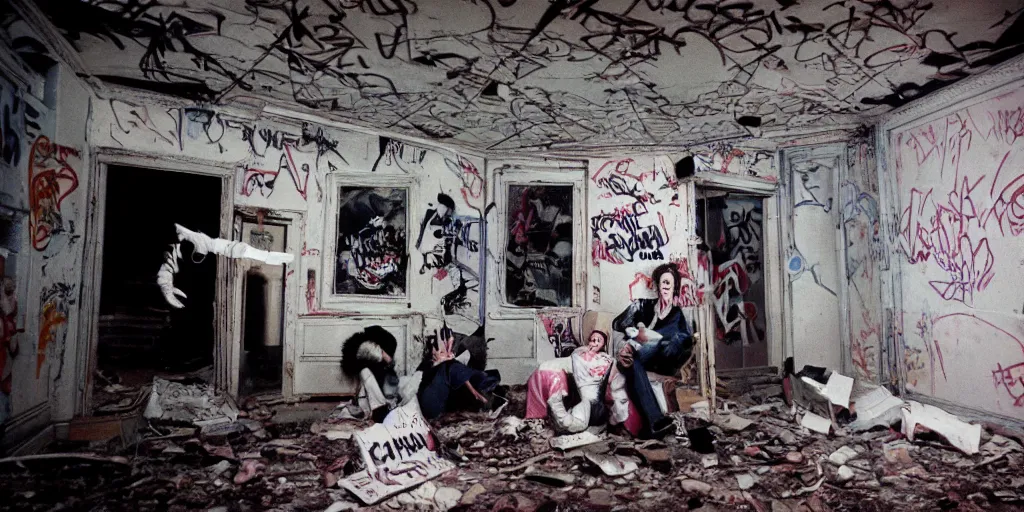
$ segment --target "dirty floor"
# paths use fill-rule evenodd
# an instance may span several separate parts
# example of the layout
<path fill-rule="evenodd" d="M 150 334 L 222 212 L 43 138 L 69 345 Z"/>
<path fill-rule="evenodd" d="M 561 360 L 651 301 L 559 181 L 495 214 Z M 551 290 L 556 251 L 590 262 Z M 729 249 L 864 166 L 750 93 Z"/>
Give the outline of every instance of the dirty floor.
<path fill-rule="evenodd" d="M 733 404 L 735 415 L 754 421 L 749 426 L 719 418 L 712 424 L 693 414 L 676 413 L 678 434 L 659 441 L 640 441 L 609 431 L 603 441 L 564 452 L 550 448 L 553 431 L 541 420 L 523 421 L 525 392 L 516 388 L 509 405 L 496 420 L 481 414 L 452 414 L 433 423 L 447 457 L 458 464 L 458 469 L 371 508 L 382 510 L 435 510 L 439 508 L 498 511 L 573 510 L 743 510 L 768 511 L 1021 510 L 1024 506 L 1024 458 L 1018 438 L 984 429 L 981 454 L 965 456 L 937 438 L 920 437 L 911 443 L 891 428 L 826 436 L 797 426 L 782 400 Z M 367 421 L 331 419 L 333 408 L 286 403 L 249 403 L 237 424 L 203 429 L 185 425 L 148 425 L 129 443 L 116 439 L 106 443 L 58 443 L 45 450 L 56 455 L 0 461 L 0 510 L 52 510 L 147 511 L 352 510 L 364 508 L 336 482 L 362 467 L 350 434 L 369 425 Z M 622 476 L 608 476 L 595 462 L 637 463 L 637 469 Z"/>

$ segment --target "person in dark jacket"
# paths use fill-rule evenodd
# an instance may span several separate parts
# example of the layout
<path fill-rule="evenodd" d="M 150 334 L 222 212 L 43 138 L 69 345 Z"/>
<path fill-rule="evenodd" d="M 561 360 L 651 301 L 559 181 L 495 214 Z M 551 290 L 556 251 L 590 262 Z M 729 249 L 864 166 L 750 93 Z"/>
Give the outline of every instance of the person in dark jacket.
<path fill-rule="evenodd" d="M 460 362 L 455 360 L 454 345 L 455 339 L 453 331 L 446 326 L 439 333 L 433 337 L 430 366 L 425 368 L 417 396 L 423 416 L 428 419 L 435 419 L 444 413 L 459 409 L 491 409 L 503 400 L 493 394 L 500 383 L 500 376 L 495 370 L 483 371 L 471 368 Z"/>
<path fill-rule="evenodd" d="M 618 354 L 618 368 L 626 378 L 627 392 L 644 419 L 643 437 L 660 437 L 674 430 L 672 419 L 664 416 L 658 404 L 646 372 L 651 371 L 664 375 L 673 375 L 689 359 L 693 349 L 693 339 L 685 317 L 677 301 L 680 291 L 680 275 L 674 264 L 662 264 L 651 273 L 658 292 L 658 299 L 637 299 L 613 321 L 613 329 L 624 334 L 627 340 Z"/>

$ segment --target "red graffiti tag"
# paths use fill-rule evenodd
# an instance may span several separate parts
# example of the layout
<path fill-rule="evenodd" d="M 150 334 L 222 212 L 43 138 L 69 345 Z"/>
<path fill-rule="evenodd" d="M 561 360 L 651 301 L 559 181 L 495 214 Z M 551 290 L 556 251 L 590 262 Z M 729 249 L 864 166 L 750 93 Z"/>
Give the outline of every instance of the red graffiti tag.
<path fill-rule="evenodd" d="M 54 144 L 45 136 L 39 136 L 31 147 L 28 170 L 31 245 L 38 251 L 46 250 L 52 235 L 63 230 L 63 219 L 61 213 L 61 206 L 64 199 L 78 188 L 78 177 L 76 171 L 67 162 L 68 156 L 78 156 L 79 151 Z"/>

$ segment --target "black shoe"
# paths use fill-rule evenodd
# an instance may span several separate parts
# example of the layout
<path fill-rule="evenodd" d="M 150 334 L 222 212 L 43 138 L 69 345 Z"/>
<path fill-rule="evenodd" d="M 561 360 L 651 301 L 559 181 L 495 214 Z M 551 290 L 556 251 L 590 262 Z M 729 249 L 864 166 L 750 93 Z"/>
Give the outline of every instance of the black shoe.
<path fill-rule="evenodd" d="M 655 422 L 652 428 L 651 439 L 660 439 L 671 433 L 674 434 L 676 430 L 676 426 L 673 418 L 669 417 L 664 417 Z"/>
<path fill-rule="evenodd" d="M 376 423 L 382 423 L 390 411 L 389 407 L 385 405 L 373 410 L 371 416 L 372 420 Z"/>

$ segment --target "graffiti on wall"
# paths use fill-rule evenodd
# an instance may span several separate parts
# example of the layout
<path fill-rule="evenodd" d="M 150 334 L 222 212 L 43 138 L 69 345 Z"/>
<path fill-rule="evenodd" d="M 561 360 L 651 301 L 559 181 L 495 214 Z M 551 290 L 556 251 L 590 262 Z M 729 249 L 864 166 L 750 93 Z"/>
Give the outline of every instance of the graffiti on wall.
<path fill-rule="evenodd" d="M 898 228 L 900 251 L 911 265 L 928 265 L 942 270 L 947 275 L 929 281 L 930 288 L 944 300 L 960 302 L 969 307 L 974 307 L 976 294 L 984 291 L 996 276 L 998 267 L 992 241 L 1024 235 L 1024 175 L 1020 169 L 1024 151 L 1017 141 L 1024 136 L 1024 106 L 1020 105 L 1021 92 L 995 99 L 996 103 L 1011 103 L 1009 108 L 979 106 L 959 111 L 937 121 L 895 135 L 896 169 L 902 175 L 914 175 L 922 169 L 938 168 L 941 177 L 948 171 L 952 176 L 940 186 L 910 187 L 906 206 L 900 216 Z M 981 153 L 980 147 L 987 148 L 991 153 Z"/>
<path fill-rule="evenodd" d="M 65 199 L 78 188 L 79 178 L 74 167 L 79 157 L 78 150 L 57 145 L 44 136 L 39 136 L 30 149 L 28 167 L 30 236 L 33 248 L 39 251 L 45 251 L 55 235 L 65 234 L 71 242 L 77 238 L 74 232 L 75 226 L 72 220 L 65 221 L 62 205 Z"/>
<path fill-rule="evenodd" d="M 257 193 L 262 197 L 269 198 L 273 192 L 279 172 L 278 170 L 267 170 L 251 168 L 246 168 L 243 173 L 241 194 L 246 197 L 250 197 Z"/>
<path fill-rule="evenodd" d="M 773 151 L 764 149 L 738 147 L 726 142 L 718 142 L 690 148 L 690 153 L 694 160 L 694 172 L 705 172 L 731 174 L 759 178 L 770 181 L 777 181 L 777 172 L 774 164 L 775 160 Z"/>
<path fill-rule="evenodd" d="M 56 283 L 43 289 L 40 296 L 39 330 L 36 359 L 36 379 L 40 378 L 43 365 L 47 359 L 56 351 L 59 367 L 53 380 L 59 380 L 62 374 L 66 348 L 67 326 L 71 306 L 75 304 L 76 298 L 74 285 L 63 283 Z"/>
<path fill-rule="evenodd" d="M 1024 404 L 1020 399 L 1024 384 L 1019 378 L 1024 356 L 1024 336 L 1019 327 L 1021 277 L 1019 252 L 1024 224 L 1024 89 L 1017 88 L 1001 95 L 976 102 L 890 134 L 889 140 L 894 165 L 899 208 L 895 213 L 894 254 L 905 262 L 901 277 L 902 315 L 916 320 L 904 339 L 903 363 L 908 373 L 908 387 L 937 397 L 1017 417 L 1024 417 Z"/>
<path fill-rule="evenodd" d="M 763 274 L 763 214 L 762 199 L 729 195 L 699 200 L 697 206 L 698 215 L 696 233 L 704 240 L 711 266 L 711 298 L 716 320 L 716 340 L 728 344 L 741 340 L 744 346 L 760 345 L 764 338 L 766 329 L 764 313 L 765 305 Z M 742 358 L 734 363 L 742 365 Z"/>
<path fill-rule="evenodd" d="M 17 327 L 17 309 L 16 284 L 13 277 L 5 276 L 5 271 L 0 271 L 0 426 L 4 423 L 10 414 L 10 399 L 13 389 L 13 360 L 18 354 L 20 350 L 17 334 L 24 331 Z M 0 256 L 0 263 L 4 262 L 5 258 Z"/>
<path fill-rule="evenodd" d="M 17 168 L 21 160 L 26 135 L 25 122 L 25 104 L 21 98 L 20 91 L 11 83 L 0 76 L 0 160 L 12 168 Z"/>
<path fill-rule="evenodd" d="M 622 264 L 639 260 L 661 261 L 665 259 L 664 249 L 669 241 L 669 234 L 662 209 L 669 204 L 663 196 L 673 193 L 674 183 L 663 169 L 640 170 L 639 165 L 634 159 L 609 160 L 593 172 L 590 178 L 599 193 L 597 198 L 602 207 L 599 213 L 591 217 L 590 224 L 592 239 L 592 258 L 595 263 L 602 261 L 614 264 Z"/>
<path fill-rule="evenodd" d="M 574 235 L 573 216 L 573 185 L 509 185 L 507 200 L 507 243 L 505 249 L 505 297 L 507 301 L 518 306 L 571 306 L 573 290 L 573 239 Z"/>
<path fill-rule="evenodd" d="M 343 295 L 367 295 L 406 296 L 408 258 L 406 252 L 408 192 L 405 188 L 341 186 L 339 195 L 337 241 L 334 294 Z"/>
<path fill-rule="evenodd" d="M 481 221 L 478 217 L 457 215 L 456 201 L 447 194 L 439 193 L 436 198 L 436 202 L 428 203 L 428 208 L 424 214 L 416 244 L 416 248 L 422 258 L 419 274 L 431 272 L 434 280 L 451 282 L 452 290 L 444 294 L 441 299 L 441 308 L 447 316 L 464 312 L 471 306 L 470 293 L 478 294 L 479 278 L 475 269 L 479 264 Z"/>
<path fill-rule="evenodd" d="M 551 343 L 556 358 L 571 356 L 573 351 L 580 346 L 579 327 L 576 322 L 576 318 L 572 316 L 560 316 L 556 315 L 540 314 L 539 318 L 542 324 L 547 337 L 548 342 Z"/>
<path fill-rule="evenodd" d="M 958 0 L 812 2 L 807 0 L 591 2 L 548 2 L 537 0 L 462 2 L 304 2 L 300 0 L 253 2 L 242 10 L 231 0 L 213 0 L 200 9 L 173 1 L 87 0 L 69 4 L 55 0 L 40 0 L 41 8 L 104 80 L 178 94 L 196 101 L 219 102 L 235 96 L 293 102 L 358 123 L 386 126 L 412 136 L 455 140 L 489 149 L 508 150 L 569 144 L 678 144 L 718 137 L 758 134 L 762 129 L 837 124 L 858 114 L 876 115 L 1019 53 L 1020 4 L 1012 0 L 990 0 L 973 6 L 973 16 L 951 17 Z M 713 55 L 695 66 L 688 48 L 701 47 Z M 458 12 L 458 23 L 450 23 L 452 12 Z"/>
<path fill-rule="evenodd" d="M 281 177 L 292 184 L 300 197 L 307 201 L 312 193 L 318 202 L 322 200 L 324 174 L 349 163 L 339 148 L 341 143 L 334 135 L 310 123 L 303 123 L 299 129 L 243 119 L 209 109 L 192 107 L 174 108 L 140 105 L 117 99 L 111 99 L 106 103 L 111 120 L 109 135 L 113 142 L 122 146 L 145 144 L 175 153 L 187 152 L 193 154 L 211 151 L 221 155 L 236 148 L 246 148 L 255 165 L 241 169 L 239 177 L 239 193 L 247 198 L 257 194 L 263 197 L 270 197 Z"/>

